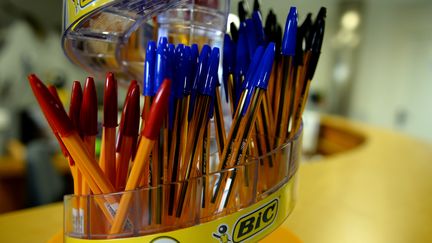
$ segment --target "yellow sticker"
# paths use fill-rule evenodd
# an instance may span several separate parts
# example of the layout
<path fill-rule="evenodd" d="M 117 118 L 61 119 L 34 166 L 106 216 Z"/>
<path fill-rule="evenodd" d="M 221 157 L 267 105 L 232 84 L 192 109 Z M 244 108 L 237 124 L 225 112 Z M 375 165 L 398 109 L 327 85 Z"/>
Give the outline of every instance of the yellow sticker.
<path fill-rule="evenodd" d="M 64 22 L 64 30 L 71 28 L 73 29 L 79 21 L 81 19 L 88 14 L 93 11 L 107 4 L 116 1 L 114 0 L 66 0 L 65 2 L 64 0 L 65 8 L 64 17 L 66 21 L 62 21 Z"/>
<path fill-rule="evenodd" d="M 143 236 L 119 239 L 115 239 L 97 240 L 98 243 L 113 242 L 122 242 L 135 243 L 144 242 L 163 243 L 170 242 L 174 243 L 179 242 L 194 242 L 198 239 L 201 241 L 206 240 L 209 242 L 219 242 L 223 243 L 228 242 L 255 242 L 263 238 L 282 224 L 292 210 L 294 201 L 295 180 L 295 176 L 279 189 L 264 199 L 250 206 L 239 211 L 212 221 L 186 228 L 173 231 Z M 65 243 L 74 243 L 93 242 L 92 240 L 84 239 L 76 239 L 65 235 Z"/>

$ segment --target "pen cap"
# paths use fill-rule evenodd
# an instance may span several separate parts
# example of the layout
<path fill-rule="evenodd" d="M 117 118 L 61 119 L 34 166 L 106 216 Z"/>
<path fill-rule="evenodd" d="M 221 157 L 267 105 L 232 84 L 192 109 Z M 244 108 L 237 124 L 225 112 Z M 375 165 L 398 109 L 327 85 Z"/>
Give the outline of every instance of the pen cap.
<path fill-rule="evenodd" d="M 103 126 L 112 128 L 117 126 L 117 120 L 118 112 L 117 108 L 118 104 L 117 91 L 117 82 L 114 77 L 113 73 L 109 72 L 107 75 L 105 84 L 104 93 L 104 103 L 103 108 L 104 114 L 103 119 Z"/>
<path fill-rule="evenodd" d="M 291 7 L 288 15 L 286 20 L 285 29 L 282 42 L 282 49 L 281 51 L 283 55 L 288 56 L 293 56 L 295 55 L 296 45 L 296 41 L 298 20 L 298 16 L 296 7 Z"/>
<path fill-rule="evenodd" d="M 249 55 L 246 28 L 246 24 L 242 22 L 240 28 L 239 33 L 239 37 L 236 48 L 236 64 L 235 66 L 236 70 L 236 74 L 237 76 L 244 75 L 246 74 L 248 65 L 249 65 L 249 59 L 250 59 Z"/>
<path fill-rule="evenodd" d="M 153 41 L 149 41 L 147 45 L 146 53 L 144 70 L 143 87 L 143 95 L 146 96 L 152 96 L 154 95 L 153 84 L 154 86 L 155 72 L 156 50 L 156 43 Z"/>
<path fill-rule="evenodd" d="M 36 75 L 32 74 L 28 76 L 29 82 L 35 96 L 47 120 L 54 126 L 55 130 L 59 133 L 62 138 L 69 135 L 74 131 L 74 127 L 71 121 L 67 115 L 64 109 L 60 106 L 58 104 L 56 100 L 51 94 L 48 89 L 39 79 Z"/>
<path fill-rule="evenodd" d="M 307 72 L 307 76 L 309 80 L 312 80 L 315 73 L 319 58 L 321 52 L 322 44 L 324 36 L 325 24 L 326 10 L 323 6 L 319 12 L 316 20 L 313 27 L 311 35 L 311 50 L 312 54 L 309 63 L 308 71 Z"/>
<path fill-rule="evenodd" d="M 174 71 L 175 63 L 175 48 L 174 44 L 170 43 L 168 44 L 167 55 L 166 69 L 165 78 L 167 78 L 173 80 Z"/>
<path fill-rule="evenodd" d="M 320 53 L 321 51 L 324 34 L 325 28 L 326 8 L 322 7 L 319 12 L 318 14 L 311 33 L 311 51 L 315 53 Z"/>
<path fill-rule="evenodd" d="M 255 25 L 253 20 L 251 19 L 246 19 L 245 22 L 246 30 L 245 32 L 247 37 L 247 41 L 248 45 L 247 45 L 249 53 L 249 57 L 252 58 L 255 50 L 257 48 L 258 44 L 257 38 L 257 34 L 255 30 Z"/>
<path fill-rule="evenodd" d="M 265 22 L 264 33 L 265 31 L 266 40 L 267 42 L 274 41 L 274 38 L 276 29 L 277 21 L 276 16 L 270 8 L 268 15 L 267 13 L 267 16 Z"/>
<path fill-rule="evenodd" d="M 168 46 L 167 39 L 166 37 L 162 37 L 159 42 L 157 48 L 156 52 L 155 71 L 155 80 L 153 88 L 153 94 L 157 90 L 165 78 L 166 76 L 166 67 L 168 59 Z"/>
<path fill-rule="evenodd" d="M 193 87 L 194 85 L 196 73 L 198 68 L 199 58 L 199 52 L 197 44 L 193 44 L 191 47 L 191 56 L 190 71 L 188 79 L 189 81 L 187 83 L 185 87 L 185 93 L 186 95 L 190 95 L 192 92 Z"/>
<path fill-rule="evenodd" d="M 192 71 L 193 73 L 193 66 L 195 66 L 193 63 L 194 59 L 195 61 L 196 63 L 196 57 L 194 58 L 192 56 L 192 50 L 190 46 L 185 46 L 184 51 L 186 65 L 185 68 L 185 75 L 183 85 L 183 94 L 185 95 L 189 95 L 191 92 L 193 84 Z"/>
<path fill-rule="evenodd" d="M 264 51 L 264 47 L 263 46 L 259 46 L 256 50 L 253 57 L 251 64 L 249 68 L 245 79 L 243 83 L 242 84 L 242 90 L 246 89 L 250 89 L 253 85 L 254 84 L 254 80 L 253 79 L 256 72 L 259 68 L 258 64 L 259 65 L 261 60 L 263 56 Z"/>
<path fill-rule="evenodd" d="M 279 59 L 281 53 L 282 35 L 282 27 L 278 24 L 277 23 L 275 34 L 274 41 L 273 41 L 275 44 L 275 49 L 277 50 L 275 54 L 277 60 L 278 59 Z"/>
<path fill-rule="evenodd" d="M 259 12 L 260 10 L 260 5 L 259 0 L 254 0 L 253 8 L 254 12 Z"/>
<path fill-rule="evenodd" d="M 266 90 L 267 88 L 269 77 L 270 77 L 273 63 L 275 54 L 275 43 L 270 42 L 267 47 L 264 53 L 260 59 L 258 66 L 258 68 L 251 77 L 251 81 L 252 85 L 249 89 L 251 91 L 247 93 L 242 111 L 240 112 L 243 117 L 246 113 L 250 104 L 252 96 L 255 91 L 255 88 L 258 88 Z M 258 53 L 256 57 L 259 57 Z"/>
<path fill-rule="evenodd" d="M 225 33 L 224 41 L 222 67 L 223 67 L 222 72 L 222 76 L 226 101 L 228 101 L 228 79 L 229 75 L 233 72 L 233 62 L 234 62 L 233 58 L 233 54 L 232 41 L 229 35 Z"/>
<path fill-rule="evenodd" d="M 132 85 L 128 92 L 124 106 L 125 116 L 124 115 L 125 121 L 123 127 L 123 134 L 126 136 L 137 136 L 138 134 L 139 123 L 140 115 L 140 92 L 138 83 L 134 80 L 131 83 Z"/>
<path fill-rule="evenodd" d="M 79 128 L 79 120 L 80 112 L 82 101 L 82 90 L 81 85 L 79 81 L 74 81 L 72 87 L 70 104 L 69 109 L 69 116 L 75 128 Z"/>
<path fill-rule="evenodd" d="M 172 94 L 175 98 L 179 99 L 183 97 L 183 91 L 186 80 L 187 79 L 189 70 L 188 69 L 188 58 L 189 58 L 185 52 L 185 48 L 183 44 L 179 44 L 176 49 L 175 51 L 174 74 L 174 78 L 172 79 L 173 85 L 172 83 L 173 94 Z M 190 56 L 190 51 L 189 54 Z"/>
<path fill-rule="evenodd" d="M 238 4 L 238 14 L 240 21 L 240 22 L 244 22 L 248 14 L 247 9 L 246 11 L 245 1 L 241 0 Z"/>
<path fill-rule="evenodd" d="M 58 134 L 51 122 L 48 122 L 52 129 L 55 131 L 54 134 L 55 135 L 57 140 L 58 140 L 59 145 L 64 156 L 69 156 L 69 152 L 68 151 Z M 59 106 L 63 109 L 64 109 L 64 107 L 61 101 L 56 88 L 54 87 L 56 86 L 49 85 L 48 88 L 53 97 L 55 98 Z M 74 164 L 73 160 L 69 160 L 70 164 L 72 165 Z"/>
<path fill-rule="evenodd" d="M 259 65 L 260 68 L 256 72 L 255 76 L 257 76 L 256 82 L 253 86 L 266 90 L 267 88 L 269 77 L 270 77 L 273 64 L 275 55 L 275 44 L 273 43 L 269 43 L 263 55 L 263 57 Z"/>
<path fill-rule="evenodd" d="M 194 108 L 195 104 L 195 100 L 198 92 L 201 92 L 205 79 L 206 70 L 208 70 L 208 61 L 211 49 L 208 45 L 204 45 L 199 56 L 199 59 L 195 74 L 192 91 L 190 99 L 188 115 L 188 119 L 191 120 L 193 116 Z"/>
<path fill-rule="evenodd" d="M 238 33 L 239 35 L 237 27 L 233 21 L 231 24 L 230 22 L 230 34 L 232 38 L 233 41 L 236 42 L 238 41 Z"/>
<path fill-rule="evenodd" d="M 265 40 L 265 35 L 263 26 L 262 21 L 262 17 L 260 12 L 258 11 L 254 11 L 252 15 L 252 19 L 254 24 L 255 31 L 258 44 L 259 45 L 260 45 L 264 44 Z"/>
<path fill-rule="evenodd" d="M 147 119 L 142 134 L 143 136 L 151 140 L 156 140 L 159 135 L 160 129 L 162 125 L 167 112 L 169 100 L 171 85 L 171 80 L 166 79 L 161 85 L 158 91 L 155 96 L 152 104 L 150 109 L 148 121 Z"/>
<path fill-rule="evenodd" d="M 206 95 L 214 97 L 215 93 L 216 86 L 218 85 L 218 74 L 217 76 L 218 71 L 220 55 L 219 48 L 216 47 L 212 49 L 208 66 L 209 66 L 205 82 L 203 86 L 203 94 Z"/>
<path fill-rule="evenodd" d="M 94 80 L 92 77 L 88 77 L 86 80 L 83 92 L 83 97 L 80 114 L 80 124 L 79 129 L 82 133 L 83 136 L 96 136 L 98 132 L 97 115 L 98 111 L 97 98 L 96 90 Z"/>
<path fill-rule="evenodd" d="M 210 46 L 206 45 L 204 45 L 199 56 L 199 60 L 195 75 L 193 86 L 193 90 L 194 92 L 201 91 L 205 82 L 206 75 L 208 71 L 208 63 L 211 50 Z"/>
<path fill-rule="evenodd" d="M 312 20 L 312 13 L 308 13 L 305 19 L 299 28 L 299 30 L 301 30 L 303 37 L 303 41 L 305 45 L 304 48 L 304 50 L 310 50 L 311 46 L 311 38 Z"/>

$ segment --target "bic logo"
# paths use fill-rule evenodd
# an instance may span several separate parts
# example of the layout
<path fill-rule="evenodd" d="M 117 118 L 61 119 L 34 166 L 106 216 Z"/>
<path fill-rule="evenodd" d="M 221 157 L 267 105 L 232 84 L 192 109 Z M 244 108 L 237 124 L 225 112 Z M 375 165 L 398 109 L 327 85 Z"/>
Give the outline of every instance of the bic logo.
<path fill-rule="evenodd" d="M 278 199 L 274 199 L 274 200 L 270 202 L 262 207 L 242 217 L 237 221 L 234 227 L 233 238 L 233 242 L 240 242 L 245 240 L 253 236 L 259 232 L 270 226 L 276 217 L 278 210 Z"/>

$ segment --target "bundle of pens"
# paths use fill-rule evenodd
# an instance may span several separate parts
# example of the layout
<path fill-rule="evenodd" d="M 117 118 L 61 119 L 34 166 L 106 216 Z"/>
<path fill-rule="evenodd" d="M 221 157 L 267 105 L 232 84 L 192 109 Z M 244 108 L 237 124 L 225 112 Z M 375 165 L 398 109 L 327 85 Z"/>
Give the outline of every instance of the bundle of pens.
<path fill-rule="evenodd" d="M 267 91 L 258 111 L 257 121 L 254 128 L 257 136 L 252 139 L 256 147 L 257 156 L 266 154 L 285 143 L 287 139 L 291 139 L 299 132 L 302 114 L 307 100 L 310 84 L 315 72 L 320 54 L 324 34 L 326 11 L 325 7 L 321 8 L 314 22 L 312 22 L 312 16 L 310 12 L 301 25 L 297 27 L 298 19 L 296 7 L 291 7 L 286 22 L 283 37 L 281 28 L 277 21 L 276 15 L 270 10 L 263 29 L 262 20 L 258 1 L 254 1 L 254 9 L 251 18 L 247 18 L 247 11 L 242 0 L 238 7 L 241 24 L 238 30 L 234 24 L 230 24 L 231 36 L 226 35 L 224 40 L 223 73 L 223 81 L 227 98 L 235 107 L 239 100 L 242 84 L 248 70 L 255 67 L 253 63 L 248 64 L 254 52 L 260 50 L 262 44 L 270 41 L 276 44 L 276 50 L 275 62 L 273 66 Z M 267 173 L 273 175 L 285 170 L 277 166 L 273 170 L 273 159 L 281 161 L 277 158 L 269 158 L 266 168 L 272 170 Z M 268 188 L 264 183 L 260 183 L 263 189 Z M 279 181 L 282 177 L 277 177 L 275 181 Z M 271 186 L 275 183 L 267 181 Z M 295 167 L 290 170 L 295 171 Z M 231 111 L 236 110 L 232 107 Z"/>
<path fill-rule="evenodd" d="M 325 8 L 321 9 L 313 25 L 309 14 L 302 26 L 297 27 L 297 10 L 293 6 L 288 14 L 283 39 L 274 15 L 269 14 L 264 29 L 259 11 L 254 11 L 250 19 L 244 18 L 238 31 L 232 27 L 230 36 L 226 35 L 224 40 L 222 76 L 226 98 L 231 109 L 232 122 L 229 131 L 225 130 L 224 117 L 219 89 L 219 49 L 205 45 L 200 48 L 195 44 L 190 46 L 170 44 L 166 38 L 161 38 L 157 44 L 150 40 L 147 45 L 142 94 L 145 100 L 140 113 L 140 88 L 136 81 L 130 82 L 119 125 L 117 129 L 117 84 L 113 75 L 108 72 L 104 92 L 102 146 L 99 160 L 95 154 L 95 138 L 97 134 L 97 100 L 93 78 L 87 78 L 83 91 L 78 80 L 73 83 L 69 112 L 67 114 L 53 87 L 47 87 L 34 75 L 29 76 L 30 84 L 43 112 L 68 159 L 74 180 L 75 197 L 71 200 L 73 231 L 78 237 L 114 237 L 186 227 L 201 222 L 209 221 L 249 205 L 274 187 L 290 178 L 297 168 L 290 164 L 295 148 L 283 149 L 283 153 L 273 152 L 278 148 L 285 146 L 299 134 L 301 119 L 309 87 L 319 57 L 324 28 Z M 249 158 L 257 158 L 261 163 L 251 163 Z"/>

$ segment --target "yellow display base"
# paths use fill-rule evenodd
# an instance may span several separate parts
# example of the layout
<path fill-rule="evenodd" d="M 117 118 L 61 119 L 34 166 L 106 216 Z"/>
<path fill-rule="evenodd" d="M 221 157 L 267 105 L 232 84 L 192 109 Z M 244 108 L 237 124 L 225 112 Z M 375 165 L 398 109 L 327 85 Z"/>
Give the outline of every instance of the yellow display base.
<path fill-rule="evenodd" d="M 259 242 L 262 243 L 272 243 L 277 242 L 296 243 L 302 243 L 302 242 L 292 231 L 287 228 L 282 226 L 277 229 Z M 60 231 L 51 238 L 48 242 L 49 243 L 63 243 L 63 231 Z"/>

